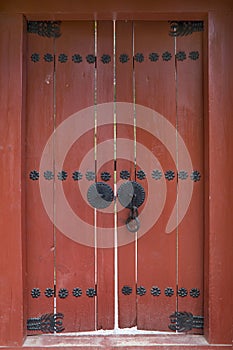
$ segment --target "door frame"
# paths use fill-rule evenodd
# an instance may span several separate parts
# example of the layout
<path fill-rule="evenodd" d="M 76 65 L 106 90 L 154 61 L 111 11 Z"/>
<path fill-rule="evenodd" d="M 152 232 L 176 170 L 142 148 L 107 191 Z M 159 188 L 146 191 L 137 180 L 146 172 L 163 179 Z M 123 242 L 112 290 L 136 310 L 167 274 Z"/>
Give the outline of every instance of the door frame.
<path fill-rule="evenodd" d="M 233 149 L 231 133 L 232 128 L 231 95 L 233 88 L 233 68 L 231 62 L 233 48 L 231 34 L 233 30 L 232 10 L 230 2 L 224 1 L 219 5 L 213 5 L 213 9 L 209 9 L 208 5 L 198 4 L 198 13 L 180 12 L 179 8 L 185 8 L 185 1 L 178 0 L 175 12 L 172 6 L 173 2 L 155 7 L 152 2 L 148 0 L 146 4 L 147 12 L 140 13 L 139 1 L 120 12 L 113 11 L 114 5 L 104 11 L 103 2 L 100 1 L 98 19 L 135 19 L 160 20 L 177 19 L 204 20 L 205 27 L 204 36 L 204 93 L 205 179 L 205 222 L 204 283 L 205 317 L 204 336 L 209 344 L 232 344 L 232 277 L 233 273 L 232 258 L 233 237 L 231 233 L 231 211 L 233 200 L 230 196 L 231 176 L 233 165 L 229 150 Z M 22 346 L 26 337 L 26 306 L 25 301 L 27 293 L 25 251 L 25 176 L 24 165 L 25 143 L 25 80 L 26 64 L 24 57 L 26 50 L 26 20 L 63 20 L 96 19 L 94 9 L 83 6 L 72 13 L 65 8 L 58 15 L 54 15 L 52 7 L 44 9 L 44 16 L 39 8 L 33 10 L 26 2 L 25 8 L 19 8 L 0 14 L 0 58 L 1 92 L 0 96 L 2 109 L 0 124 L 1 153 L 0 164 L 4 172 L 2 176 L 2 200 L 0 205 L 1 215 L 0 227 L 1 237 L 0 254 L 1 258 L 0 267 L 1 280 L 0 299 L 0 346 L 7 347 Z"/>

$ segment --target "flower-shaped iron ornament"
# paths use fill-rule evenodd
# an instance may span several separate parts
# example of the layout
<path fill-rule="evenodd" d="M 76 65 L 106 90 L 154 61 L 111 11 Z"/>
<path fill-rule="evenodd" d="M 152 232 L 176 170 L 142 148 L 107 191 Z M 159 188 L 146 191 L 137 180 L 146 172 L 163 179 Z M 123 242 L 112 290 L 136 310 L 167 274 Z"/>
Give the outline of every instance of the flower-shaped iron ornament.
<path fill-rule="evenodd" d="M 108 172 L 102 172 L 101 175 L 101 179 L 104 181 L 109 181 L 111 177 L 111 174 Z"/>
<path fill-rule="evenodd" d="M 95 179 L 95 172 L 91 171 L 87 171 L 85 175 L 87 180 L 90 181 L 96 180 Z"/>
<path fill-rule="evenodd" d="M 65 180 L 66 180 L 68 175 L 66 171 L 62 170 L 63 171 L 59 172 L 57 176 L 58 180 L 64 181 Z"/>
<path fill-rule="evenodd" d="M 153 52 L 149 54 L 149 57 L 150 61 L 155 62 L 159 60 L 159 54 L 154 52 Z"/>
<path fill-rule="evenodd" d="M 58 295 L 61 299 L 65 299 L 68 295 L 69 293 L 67 289 L 63 288 L 62 287 L 59 291 Z"/>
<path fill-rule="evenodd" d="M 155 286 L 154 285 L 151 289 L 151 295 L 155 296 L 159 296 L 161 293 L 161 291 L 159 287 Z"/>
<path fill-rule="evenodd" d="M 178 295 L 181 297 L 186 297 L 188 294 L 187 289 L 182 287 L 182 289 L 181 287 L 178 291 Z"/>
<path fill-rule="evenodd" d="M 141 180 L 145 179 L 146 177 L 146 175 L 144 171 L 142 170 L 138 170 L 136 174 L 138 179 Z"/>
<path fill-rule="evenodd" d="M 165 178 L 169 181 L 173 180 L 175 178 L 175 174 L 174 171 L 170 170 L 169 170 L 165 172 Z"/>
<path fill-rule="evenodd" d="M 47 62 L 53 62 L 53 55 L 49 53 L 46 53 L 44 56 L 44 60 Z"/>
<path fill-rule="evenodd" d="M 200 295 L 200 290 L 196 288 L 192 288 L 190 291 L 190 296 L 193 298 L 198 298 Z"/>
<path fill-rule="evenodd" d="M 72 177 L 74 181 L 78 181 L 82 179 L 82 175 L 83 176 L 81 172 L 77 171 L 74 171 L 72 175 Z"/>
<path fill-rule="evenodd" d="M 46 288 L 45 293 L 44 291 L 45 296 L 49 298 L 54 296 L 54 290 L 51 288 Z"/>
<path fill-rule="evenodd" d="M 54 175 L 52 171 L 47 170 L 47 171 L 44 172 L 44 178 L 47 180 L 52 180 L 54 177 Z"/>
<path fill-rule="evenodd" d="M 76 297 L 81 297 L 82 295 L 82 289 L 80 288 L 74 288 L 72 292 L 73 296 Z"/>
<path fill-rule="evenodd" d="M 38 298 L 41 294 L 40 289 L 38 288 L 34 288 L 31 290 L 31 294 L 32 298 Z"/>
<path fill-rule="evenodd" d="M 129 60 L 130 59 L 128 55 L 126 54 L 121 54 L 119 57 L 120 62 L 123 63 L 127 63 Z"/>
<path fill-rule="evenodd" d="M 72 61 L 75 63 L 81 63 L 82 61 L 82 56 L 78 54 L 74 54 L 72 57 Z"/>
<path fill-rule="evenodd" d="M 31 171 L 29 175 L 30 179 L 34 181 L 39 179 L 39 172 L 35 170 Z"/>
<path fill-rule="evenodd" d="M 195 172 L 194 170 L 190 176 L 191 178 L 194 182 L 200 181 L 201 175 L 199 171 L 195 170 Z"/>
<path fill-rule="evenodd" d="M 86 295 L 89 297 L 93 297 L 97 295 L 96 290 L 93 288 L 88 288 L 86 291 Z"/>
<path fill-rule="evenodd" d="M 110 63 L 111 59 L 111 56 L 107 54 L 103 54 L 101 58 L 101 60 L 103 64 L 107 64 Z"/>
<path fill-rule="evenodd" d="M 132 288 L 129 286 L 123 286 L 122 289 L 122 294 L 126 295 L 130 295 L 132 292 Z"/>
<path fill-rule="evenodd" d="M 68 60 L 68 56 L 66 54 L 62 53 L 61 53 L 58 58 L 58 61 L 61 63 L 66 63 Z"/>
<path fill-rule="evenodd" d="M 182 170 L 183 171 L 179 171 L 178 176 L 178 178 L 182 180 L 186 180 L 188 177 L 188 173 L 187 172 Z"/>
<path fill-rule="evenodd" d="M 167 51 L 162 54 L 162 59 L 165 61 L 167 61 L 171 60 L 172 56 L 173 55 L 169 52 Z"/>
<path fill-rule="evenodd" d="M 142 286 L 138 286 L 140 287 L 137 287 L 136 291 L 137 295 L 142 296 L 146 294 L 146 289 Z"/>
<path fill-rule="evenodd" d="M 120 178 L 126 180 L 128 180 L 130 177 L 130 172 L 127 170 L 122 170 L 120 173 Z"/>
<path fill-rule="evenodd" d="M 159 170 L 153 170 L 152 173 L 152 178 L 156 180 L 160 180 L 162 177 L 162 172 Z"/>
<path fill-rule="evenodd" d="M 167 297 L 172 297 L 174 295 L 174 291 L 171 287 L 167 287 L 164 292 Z"/>
<path fill-rule="evenodd" d="M 144 60 L 144 55 L 141 53 L 136 53 L 134 57 L 136 62 L 142 63 Z"/>
<path fill-rule="evenodd" d="M 37 53 L 33 53 L 31 56 L 31 61 L 35 63 L 38 62 L 39 62 L 40 58 L 40 55 Z"/>
<path fill-rule="evenodd" d="M 86 56 L 86 61 L 90 64 L 94 64 L 96 60 L 96 57 L 94 55 L 90 54 Z"/>
<path fill-rule="evenodd" d="M 176 59 L 179 61 L 184 61 L 186 58 L 186 53 L 184 51 L 180 51 L 176 53 Z"/>
<path fill-rule="evenodd" d="M 197 60 L 199 57 L 199 52 L 197 51 L 191 51 L 189 54 L 189 58 L 192 60 Z"/>

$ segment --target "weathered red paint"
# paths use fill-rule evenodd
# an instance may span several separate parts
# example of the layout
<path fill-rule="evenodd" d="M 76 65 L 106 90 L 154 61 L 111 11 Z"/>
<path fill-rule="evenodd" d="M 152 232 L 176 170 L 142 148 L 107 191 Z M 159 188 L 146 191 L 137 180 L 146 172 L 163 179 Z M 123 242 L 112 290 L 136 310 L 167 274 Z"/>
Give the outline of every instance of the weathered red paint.
<path fill-rule="evenodd" d="M 232 70 L 231 60 L 232 54 L 232 5 L 230 1 L 215 2 L 211 1 L 204 2 L 200 1 L 195 3 L 195 10 L 193 14 L 193 5 L 184 1 L 175 2 L 171 1 L 156 3 L 149 0 L 143 3 L 137 2 L 132 4 L 123 2 L 103 4 L 99 4 L 98 16 L 113 18 L 113 12 L 119 16 L 156 19 L 159 17 L 164 19 L 173 18 L 203 18 L 208 14 L 208 35 L 204 43 L 205 52 L 208 56 L 205 67 L 205 172 L 207 179 L 205 186 L 205 232 L 205 321 L 205 335 L 210 343 L 230 343 L 232 338 L 232 300 L 231 296 L 232 282 L 232 257 L 231 212 L 232 202 L 230 177 L 226 176 L 232 172 L 232 159 L 229 154 L 232 147 L 232 140 L 231 136 L 232 124 L 231 112 Z M 1 289 L 2 312 L 5 316 L 1 321 L 1 341 L 3 345 L 21 344 L 23 340 L 22 327 L 23 311 L 22 286 L 23 280 L 21 241 L 20 235 L 16 238 L 20 240 L 15 242 L 15 233 L 21 226 L 21 194 L 19 190 L 22 183 L 19 168 L 15 166 L 15 159 L 20 160 L 22 135 L 21 128 L 24 124 L 21 120 L 22 90 L 22 15 L 10 16 L 6 13 L 28 13 L 30 18 L 68 18 L 93 17 L 96 12 L 96 3 L 87 8 L 85 3 L 70 6 L 70 2 L 60 4 L 59 10 L 55 10 L 55 4 L 51 2 L 45 5 L 22 2 L 14 2 L 8 1 L 1 5 L 1 11 L 6 12 L 1 20 L 3 24 L 1 47 L 3 52 L 12 52 L 10 64 L 3 62 L 2 78 L 5 73 L 7 82 L 10 70 L 5 67 L 15 67 L 14 82 L 10 84 L 11 89 L 7 91 L 4 84 L 1 95 L 4 108 L 4 116 L 1 120 L 4 125 L 1 131 L 5 136 L 7 128 L 4 122 L 14 120 L 11 126 L 11 134 L 14 140 L 14 155 L 4 165 L 6 172 L 4 187 L 4 210 L 2 218 L 2 233 L 7 229 L 8 235 L 2 240 L 1 249 L 2 263 L 1 274 L 5 279 L 5 290 Z M 17 284 L 10 315 L 11 299 L 7 293 Z M 10 185 L 7 169 L 14 172 L 13 189 Z M 12 39 L 6 47 L 6 38 L 9 38 L 9 33 L 13 34 Z M 6 119 L 10 112 L 18 120 Z M 18 203 L 17 212 L 12 207 L 12 203 Z M 9 260 L 13 263 L 8 268 L 4 268 Z M 9 99 L 9 93 L 17 97 Z M 14 278 L 8 279 L 12 272 Z M 61 14 L 53 15 L 57 11 Z M 64 11 L 69 14 L 63 16 Z M 16 62 L 16 57 L 21 59 Z M 1 59 L 7 56 L 1 55 Z"/>

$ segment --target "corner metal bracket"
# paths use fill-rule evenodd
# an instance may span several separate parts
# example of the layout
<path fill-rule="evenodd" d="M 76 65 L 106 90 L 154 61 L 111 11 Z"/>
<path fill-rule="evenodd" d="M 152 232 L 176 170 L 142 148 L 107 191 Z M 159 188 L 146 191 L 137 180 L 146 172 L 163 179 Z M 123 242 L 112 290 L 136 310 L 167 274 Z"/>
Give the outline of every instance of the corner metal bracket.
<path fill-rule="evenodd" d="M 193 328 L 198 329 L 203 329 L 204 327 L 204 317 L 202 316 L 194 316 L 192 313 L 188 312 L 174 312 L 173 314 L 169 316 L 171 324 L 168 326 L 170 330 L 175 331 L 182 332 L 186 332 L 192 330 Z"/>

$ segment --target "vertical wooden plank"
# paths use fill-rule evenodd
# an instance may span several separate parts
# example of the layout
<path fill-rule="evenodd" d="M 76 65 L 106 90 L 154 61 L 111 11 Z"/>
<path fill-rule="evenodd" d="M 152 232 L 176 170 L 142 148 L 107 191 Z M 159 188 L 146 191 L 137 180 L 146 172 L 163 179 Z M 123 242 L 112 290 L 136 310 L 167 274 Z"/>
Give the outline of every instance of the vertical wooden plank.
<path fill-rule="evenodd" d="M 112 329 L 114 326 L 114 250 L 113 246 L 114 240 L 114 202 L 108 209 L 108 213 L 103 210 L 97 210 L 96 217 L 96 223 L 97 227 L 96 231 L 97 245 L 97 323 L 97 329 Z M 113 40 L 113 21 L 102 21 L 97 23 L 97 81 L 96 85 L 97 89 L 97 104 L 100 104 L 114 101 L 114 91 L 113 82 L 114 75 Z M 109 172 L 111 177 L 107 183 L 114 191 L 114 129 L 113 125 L 114 119 L 113 110 L 109 112 L 107 119 L 102 114 L 97 112 L 97 138 L 96 167 L 97 181 L 104 182 L 100 174 L 104 172 Z M 108 152 L 100 151 L 100 143 L 107 141 Z M 108 238 L 102 235 L 102 227 L 108 228 Z M 106 153 L 110 153 L 110 158 L 108 161 L 105 157 Z M 105 119 L 108 124 L 100 126 Z"/>
<path fill-rule="evenodd" d="M 16 346 L 22 344 L 25 333 L 25 323 L 24 310 L 26 309 L 23 295 L 25 272 L 23 271 L 24 265 L 23 251 L 22 251 L 24 236 L 24 222 L 23 218 L 24 210 L 24 203 L 22 194 L 24 190 L 24 158 L 23 154 L 24 150 L 24 114 L 23 95 L 25 87 L 23 83 L 23 53 L 24 45 L 23 41 L 24 27 L 23 17 L 20 15 L 7 15 L 5 14 L 0 16 L 0 101 L 1 108 L 0 129 L 0 162 L 2 171 L 1 176 L 1 193 L 0 212 L 1 218 L 0 222 L 1 242 L 0 249 L 1 253 L 0 266 L 0 273 L 1 277 L 0 288 L 0 308 L 1 312 L 0 323 L 0 345 L 5 346 Z"/>
<path fill-rule="evenodd" d="M 94 58 L 94 22 L 70 21 L 72 22 L 63 22 L 61 28 L 62 36 L 56 40 L 56 125 L 57 128 L 62 121 L 68 120 L 71 115 L 89 106 L 92 106 L 94 102 L 94 75 L 95 65 L 93 60 L 88 63 L 86 57 L 91 54 Z M 95 297 L 86 295 L 89 289 L 95 289 L 95 251 L 93 246 L 84 245 L 77 241 L 72 240 L 62 233 L 57 228 L 56 233 L 56 273 L 57 307 L 58 311 L 64 313 L 64 324 L 66 331 L 86 331 L 95 329 Z M 88 182 L 83 172 L 81 180 L 74 181 L 73 175 L 74 171 L 80 171 L 79 167 L 83 158 L 89 150 L 93 148 L 94 144 L 94 130 L 92 129 L 75 142 L 67 154 L 64 164 L 64 169 L 57 169 L 58 172 L 63 170 L 67 172 L 67 178 L 63 182 L 64 192 L 72 210 L 88 224 L 93 227 L 93 237 L 94 235 L 94 212 L 84 200 L 82 196 L 86 197 L 86 194 L 81 192 L 79 181 Z M 86 230 L 76 227 L 78 237 L 85 234 Z M 62 145 L 62 139 L 56 146 L 58 150 Z M 77 128 L 82 128 L 77 118 Z M 87 170 L 94 170 L 94 159 L 93 157 L 92 168 Z M 93 123 L 89 123 L 94 129 L 94 116 L 93 117 Z M 57 215 L 63 215 L 61 210 Z M 56 181 L 60 181 L 58 179 L 56 173 Z M 67 290 L 68 296 L 65 296 Z M 81 293 L 76 289 L 79 288 Z"/>
<path fill-rule="evenodd" d="M 44 179 L 44 174 L 39 172 L 40 162 L 43 150 L 48 139 L 52 133 L 54 127 L 53 112 L 54 114 L 53 106 L 54 102 L 53 98 L 54 84 L 54 39 L 42 37 L 36 34 L 28 33 L 27 38 L 28 45 L 27 52 L 27 98 L 26 121 L 26 206 L 27 258 L 28 314 L 28 318 L 37 317 L 41 316 L 42 314 L 53 313 L 54 299 L 54 253 L 53 224 L 50 220 L 43 206 L 41 198 L 39 183 L 39 176 Z M 48 180 L 48 191 L 53 192 L 53 178 Z M 51 289 L 51 295 L 45 294 L 47 288 Z M 44 171 L 51 171 L 53 174 L 53 169 L 44 169 Z"/>
<path fill-rule="evenodd" d="M 185 311 L 190 312 L 194 315 L 198 315 L 203 316 L 203 244 L 204 234 L 203 230 L 204 218 L 204 205 L 203 201 L 204 191 L 204 184 L 205 178 L 203 164 L 203 104 L 203 73 L 202 64 L 203 60 L 202 51 L 202 33 L 194 33 L 185 37 L 177 37 L 177 44 L 176 63 L 177 71 L 177 128 L 185 143 L 191 157 L 193 168 L 191 173 L 186 172 L 183 177 L 181 172 L 186 170 L 180 168 L 179 160 L 182 156 L 182 150 L 178 150 L 178 170 L 180 171 L 178 179 L 178 186 L 182 182 L 194 183 L 193 193 L 188 211 L 185 216 L 178 229 L 178 311 L 182 312 Z M 202 333 L 203 330 L 193 329 L 193 333 Z"/>
<path fill-rule="evenodd" d="M 232 2 L 231 9 L 221 2 L 221 7 L 222 11 L 210 11 L 208 21 L 208 46 L 207 57 L 209 58 L 208 73 L 208 89 L 209 95 L 208 102 L 206 107 L 209 114 L 209 122 L 205 134 L 205 142 L 208 140 L 206 153 L 209 155 L 208 161 L 205 165 L 206 172 L 209 176 L 209 185 L 207 195 L 206 194 L 209 215 L 207 225 L 209 234 L 205 242 L 206 250 L 206 256 L 208 263 L 208 270 L 205 279 L 208 275 L 207 292 L 207 303 L 205 309 L 206 318 L 209 319 L 206 329 L 208 340 L 212 343 L 219 343 L 230 344 L 233 338 L 232 327 L 233 322 L 232 317 L 232 289 L 233 281 L 232 277 L 233 273 L 232 254 L 233 239 L 232 230 L 232 212 L 233 198 L 232 181 L 228 174 L 232 174 L 233 164 L 232 154 L 233 144 L 232 132 L 233 128 L 232 107 L 233 73 L 233 68 L 231 58 L 233 53 L 232 36 L 233 25 L 232 18 Z M 210 134 L 208 139 L 206 134 Z"/>
<path fill-rule="evenodd" d="M 153 137 L 153 121 L 145 120 L 145 124 L 151 122 L 151 134 L 141 129 L 137 129 L 136 141 L 147 147 L 148 152 L 143 155 L 137 147 L 137 163 L 140 164 L 140 156 L 146 161 L 148 168 L 147 179 L 148 189 L 145 196 L 154 196 L 154 207 L 158 206 L 158 198 L 161 194 L 161 189 L 164 184 L 167 188 L 166 202 L 162 213 L 153 227 L 138 240 L 138 277 L 137 284 L 138 288 L 142 287 L 146 289 L 146 294 L 138 295 L 137 302 L 137 324 L 139 329 L 168 330 L 169 316 L 176 308 L 176 230 L 169 234 L 165 234 L 165 229 L 176 199 L 176 180 L 167 180 L 164 173 L 170 170 L 176 172 L 176 164 L 166 148 L 157 138 Z M 134 36 L 135 44 L 135 81 L 136 103 L 149 107 L 160 113 L 175 127 L 176 119 L 176 106 L 174 60 L 174 39 L 168 35 L 168 22 L 135 22 Z M 159 177 L 152 178 L 152 172 L 159 169 L 154 169 L 153 154 L 162 166 Z M 154 210 L 150 207 L 141 220 L 148 220 L 148 215 L 153 218 Z M 153 193 L 150 189 L 153 181 L 156 181 L 157 192 Z M 168 135 L 169 139 L 175 135 Z"/>
<path fill-rule="evenodd" d="M 125 223 L 129 215 L 129 209 L 124 209 L 118 200 L 117 204 L 118 208 L 117 221 L 117 225 L 121 230 L 121 244 L 118 248 L 118 287 L 119 309 L 119 328 L 136 326 L 136 309 L 135 252 L 135 239 L 132 235 L 136 236 L 127 230 Z M 116 21 L 116 102 L 124 102 L 133 103 L 133 25 L 132 21 Z M 117 123 L 117 176 L 118 190 L 122 183 L 128 180 L 135 180 L 134 147 L 134 114 L 124 113 L 124 124 Z M 123 294 L 122 289 L 126 286 L 132 287 L 132 293 L 128 295 Z M 128 171 L 128 178 L 123 179 L 122 171 Z M 129 236 L 132 236 L 131 243 L 127 244 Z M 124 139 L 123 142 L 118 139 Z"/>

